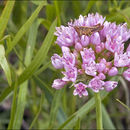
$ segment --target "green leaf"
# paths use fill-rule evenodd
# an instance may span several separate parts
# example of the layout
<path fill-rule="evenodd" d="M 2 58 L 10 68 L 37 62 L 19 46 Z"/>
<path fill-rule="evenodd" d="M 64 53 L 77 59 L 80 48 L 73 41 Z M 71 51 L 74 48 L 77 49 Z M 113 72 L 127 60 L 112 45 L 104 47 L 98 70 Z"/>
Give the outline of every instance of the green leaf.
<path fill-rule="evenodd" d="M 56 117 L 59 106 L 60 106 L 61 96 L 63 92 L 63 90 L 58 90 L 60 91 L 56 91 L 52 102 L 50 116 L 49 125 L 49 129 L 53 128 L 53 126 L 55 122 Z"/>
<path fill-rule="evenodd" d="M 74 113 L 71 117 L 70 115 L 70 118 L 66 119 L 68 120 L 64 122 L 58 129 L 59 130 L 60 130 L 66 126 L 71 120 L 73 120 L 76 115 Z"/>
<path fill-rule="evenodd" d="M 11 75 L 10 67 L 9 66 L 5 56 L 5 50 L 3 45 L 0 45 L 0 64 L 5 73 L 7 79 L 10 86 L 12 84 Z"/>
<path fill-rule="evenodd" d="M 60 129 L 65 129 L 72 128 L 75 124 L 79 118 L 82 119 L 83 119 L 84 116 L 91 110 L 95 107 L 95 98 L 94 97 L 91 99 L 84 105 L 76 112 L 69 117 L 59 128 Z M 109 94 L 107 92 L 103 91 L 101 93 L 101 98 L 102 100 Z M 73 119 L 72 117 L 75 115 L 75 116 Z"/>
<path fill-rule="evenodd" d="M 11 1 L 9 1 L 11 0 L 7 1 L 6 5 L 1 15 L 0 20 L 0 39 L 1 39 L 5 30 L 9 19 L 13 8 L 14 6 L 15 0 Z"/>
<path fill-rule="evenodd" d="M 123 18 L 124 18 L 125 22 L 127 22 L 127 23 L 130 28 L 130 12 L 129 14 L 130 10 L 130 7 L 126 8 L 123 10 L 118 11 Z"/>
<path fill-rule="evenodd" d="M 46 37 L 42 44 L 41 48 L 39 50 L 29 66 L 28 66 L 20 76 L 18 79 L 19 83 L 20 84 L 32 76 L 33 74 L 39 67 L 44 61 L 46 57 L 50 47 L 53 39 L 54 37 L 54 33 L 57 21 L 56 23 L 56 19 L 52 24 Z"/>
<path fill-rule="evenodd" d="M 51 65 L 51 61 L 48 62 L 44 65 L 38 70 L 35 72 L 35 75 L 38 75 L 48 68 L 49 65 Z"/>
<path fill-rule="evenodd" d="M 42 25 L 43 23 L 44 28 L 45 27 L 48 31 L 51 25 L 51 22 L 49 20 L 42 18 L 40 18 L 39 21 Z"/>
<path fill-rule="evenodd" d="M 79 130 L 80 128 L 80 119 L 79 117 L 74 128 L 74 130 Z"/>
<path fill-rule="evenodd" d="M 55 9 L 56 11 L 57 21 L 57 25 L 60 26 L 61 24 L 60 14 L 60 10 L 59 5 L 57 0 L 54 0 Z"/>
<path fill-rule="evenodd" d="M 33 76 L 33 78 L 37 85 L 44 91 L 45 95 L 46 98 L 49 103 L 50 104 L 51 104 L 54 96 L 53 97 L 53 92 L 49 87 L 49 86 L 42 81 L 38 76 Z M 59 107 L 57 117 L 58 121 L 62 123 L 66 120 L 66 116 L 62 109 L 60 108 Z"/>
<path fill-rule="evenodd" d="M 14 92 L 12 105 L 11 109 L 10 120 L 8 127 L 8 130 L 13 129 L 13 124 L 15 116 L 16 108 L 16 103 L 17 99 L 16 101 L 17 97 L 17 93 L 18 85 L 17 78 L 14 80 L 16 80 L 14 88 Z"/>
<path fill-rule="evenodd" d="M 45 6 L 47 4 L 44 0 L 37 8 L 34 12 L 26 22 L 20 29 L 15 36 L 11 44 L 10 48 L 7 49 L 6 54 L 8 54 L 13 48 L 20 40 L 26 32 L 30 26 L 31 26 L 33 22 L 37 17 L 39 13 L 43 6 Z"/>
<path fill-rule="evenodd" d="M 127 109 L 130 111 L 130 107 L 129 107 L 121 101 L 118 99 L 115 100 L 117 101 Z"/>
<path fill-rule="evenodd" d="M 5 35 L 1 40 L 0 38 L 0 42 L 1 42 L 11 37 L 9 36 L 11 35 Z"/>
<path fill-rule="evenodd" d="M 44 61 L 51 45 L 52 41 L 54 37 L 54 33 L 53 35 L 57 21 L 56 23 L 56 19 L 52 24 L 48 33 L 40 49 L 39 50 L 31 63 L 18 78 L 18 85 L 19 85 L 32 76 L 34 73 Z M 11 90 L 9 87 L 5 89 L 5 91 L 1 94 L 0 99 L 0 103 L 13 89 L 13 84 L 11 88 Z"/>
<path fill-rule="evenodd" d="M 76 18 L 77 17 L 79 16 L 81 12 L 81 8 L 80 1 L 78 0 L 74 1 L 72 1 L 73 6 L 72 7 Z M 78 5 L 78 6 L 77 7 L 77 5 Z"/>
<path fill-rule="evenodd" d="M 43 1 L 31 0 L 32 3 L 36 5 L 40 5 L 42 2 Z M 45 1 L 47 4 L 47 1 L 46 0 L 42 0 Z"/>
<path fill-rule="evenodd" d="M 113 124 L 109 116 L 109 115 L 106 110 L 103 104 L 102 105 L 102 112 L 103 124 L 103 128 L 106 129 L 110 129 L 115 130 L 116 129 Z"/>
<path fill-rule="evenodd" d="M 56 16 L 55 12 L 55 8 L 54 5 L 50 4 L 49 3 L 46 7 L 46 14 L 47 20 L 52 21 L 54 20 Z M 50 14 L 50 12 L 51 12 L 51 13 Z"/>
<path fill-rule="evenodd" d="M 17 107 L 14 123 L 13 128 L 16 129 L 20 129 L 22 123 L 24 111 L 26 103 L 26 98 L 28 90 L 28 81 L 26 81 L 21 85 L 19 86 L 21 86 L 20 89 L 18 97 Z M 29 35 L 26 49 L 25 59 L 24 63 L 27 67 L 30 64 L 33 54 L 34 47 L 36 43 L 37 31 L 39 25 L 37 21 L 35 21 L 32 25 L 29 31 Z"/>
<path fill-rule="evenodd" d="M 41 98 L 39 108 L 37 113 L 31 124 L 29 128 L 29 130 L 32 129 L 32 128 L 34 125 L 36 121 L 37 120 L 40 113 L 42 109 L 42 105 L 44 100 L 44 97 L 42 93 Z"/>
<path fill-rule="evenodd" d="M 89 0 L 86 8 L 83 12 L 82 14 L 85 15 L 87 15 L 90 10 L 96 2 L 95 0 L 93 1 L 94 0 Z"/>
<path fill-rule="evenodd" d="M 53 98 L 53 93 L 49 87 L 37 76 L 34 76 L 33 78 L 34 80 L 41 89 L 45 92 L 45 96 L 47 99 L 49 103 L 51 103 Z"/>
<path fill-rule="evenodd" d="M 19 96 L 18 94 L 17 108 L 15 113 L 15 117 L 13 125 L 13 129 L 20 129 L 21 127 L 22 120 L 25 106 L 26 105 L 26 101 L 27 87 L 28 83 L 26 80 L 24 83 L 20 85 Z"/>

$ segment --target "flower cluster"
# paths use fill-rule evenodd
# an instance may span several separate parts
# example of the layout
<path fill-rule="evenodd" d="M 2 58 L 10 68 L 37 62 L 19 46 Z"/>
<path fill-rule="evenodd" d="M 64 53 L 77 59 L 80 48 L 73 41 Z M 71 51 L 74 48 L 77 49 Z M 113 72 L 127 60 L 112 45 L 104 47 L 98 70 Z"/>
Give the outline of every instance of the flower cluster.
<path fill-rule="evenodd" d="M 88 17 L 80 15 L 79 19 L 75 19 L 74 21 L 69 22 L 67 27 L 63 26 L 57 27 L 56 30 L 55 34 L 57 37 L 56 43 L 61 47 L 63 55 L 59 56 L 58 54 L 54 54 L 51 58 L 52 64 L 56 69 L 62 69 L 63 78 L 54 80 L 52 87 L 56 89 L 60 89 L 69 82 L 72 82 L 75 89 L 74 90 L 73 94 L 75 95 L 79 95 L 79 97 L 85 96 L 89 95 L 86 88 L 88 88 L 92 89 L 96 93 L 104 89 L 107 91 L 111 91 L 112 90 L 117 86 L 118 82 L 116 81 L 106 80 L 113 76 L 119 75 L 119 70 L 122 68 L 126 69 L 125 70 L 122 75 L 129 81 L 130 81 L 130 44 L 128 47 L 126 51 L 124 53 L 124 42 L 128 40 L 130 37 L 130 30 L 127 29 L 126 24 L 118 25 L 104 20 L 106 19 L 102 17 L 102 16 L 97 13 L 95 14 L 88 14 Z M 104 27 L 101 31 L 93 32 L 91 36 L 83 35 L 79 36 L 77 32 L 74 27 L 77 26 L 77 27 L 82 26 L 92 27 L 96 25 L 99 24 Z"/>

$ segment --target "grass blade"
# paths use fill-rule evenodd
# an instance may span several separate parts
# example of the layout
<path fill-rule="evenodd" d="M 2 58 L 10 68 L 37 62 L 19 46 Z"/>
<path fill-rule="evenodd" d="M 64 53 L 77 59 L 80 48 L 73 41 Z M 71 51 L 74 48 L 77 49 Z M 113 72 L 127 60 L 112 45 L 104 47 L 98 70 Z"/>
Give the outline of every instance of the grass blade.
<path fill-rule="evenodd" d="M 34 125 L 36 121 L 37 120 L 40 113 L 42 109 L 42 105 L 44 100 L 44 97 L 42 93 L 41 98 L 39 108 L 39 109 L 36 115 L 31 124 L 29 128 L 29 130 L 32 129 L 32 128 Z"/>
<path fill-rule="evenodd" d="M 16 103 L 17 99 L 16 101 L 17 95 L 17 91 L 18 87 L 17 78 L 15 84 L 14 88 L 14 92 L 13 101 L 11 109 L 10 121 L 8 126 L 8 130 L 13 128 L 13 124 L 15 116 L 16 108 Z"/>
<path fill-rule="evenodd" d="M 37 8 L 34 12 L 26 22 L 20 29 L 15 36 L 11 44 L 10 48 L 7 49 L 6 54 L 7 55 L 13 48 L 20 40 L 26 32 L 28 29 L 32 24 L 37 17 L 39 13 L 43 6 L 45 6 L 47 4 L 46 1 L 43 1 Z"/>
<path fill-rule="evenodd" d="M 70 118 L 66 119 L 68 120 L 64 122 L 58 129 L 59 130 L 60 130 L 66 126 L 71 120 L 73 120 L 76 115 L 74 113 Z"/>
<path fill-rule="evenodd" d="M 50 129 L 52 129 L 55 122 L 56 117 L 59 105 L 60 105 L 61 96 L 63 91 L 61 90 L 57 91 L 56 91 L 52 102 L 50 115 L 49 128 Z"/>
<path fill-rule="evenodd" d="M 80 1 L 78 0 L 76 1 L 72 1 L 73 7 L 72 5 L 73 8 L 73 10 L 76 18 L 77 17 L 79 16 L 81 12 L 81 8 Z M 77 5 L 78 5 L 78 6 L 77 7 Z"/>
<path fill-rule="evenodd" d="M 26 102 L 26 96 L 25 96 L 27 92 L 27 83 L 29 82 L 25 81 L 22 85 L 19 86 L 22 88 L 20 88 L 18 97 L 17 106 L 15 117 L 13 125 L 13 129 L 20 129 L 21 127 L 22 120 L 25 106 Z"/>
<path fill-rule="evenodd" d="M 34 76 L 33 78 L 34 80 L 41 89 L 45 92 L 45 96 L 47 99 L 49 103 L 51 103 L 53 98 L 53 93 L 49 87 L 47 87 L 47 86 L 38 76 Z"/>
<path fill-rule="evenodd" d="M 1 15 L 0 20 L 0 39 L 1 39 L 5 30 L 9 19 L 13 8 L 15 3 L 15 0 L 12 1 L 8 0 L 4 9 Z"/>
<path fill-rule="evenodd" d="M 81 122 L 79 117 L 74 128 L 74 130 L 79 130 L 80 128 L 80 122 Z"/>
<path fill-rule="evenodd" d="M 39 50 L 31 63 L 20 76 L 19 79 L 19 84 L 20 84 L 32 76 L 33 74 L 39 67 L 44 61 L 51 45 L 52 41 L 54 37 L 54 34 L 53 34 L 55 30 L 56 22 L 57 24 L 56 19 L 52 24 L 48 33 L 43 43 L 42 44 L 41 48 Z"/>
<path fill-rule="evenodd" d="M 115 100 L 117 101 L 126 108 L 126 109 L 130 111 L 130 108 L 128 106 L 118 99 Z"/>
<path fill-rule="evenodd" d="M 59 7 L 58 2 L 57 0 L 54 0 L 55 9 L 56 9 L 57 22 L 58 26 L 62 25 L 61 24 L 60 15 L 60 11 Z"/>
<path fill-rule="evenodd" d="M 10 86 L 11 86 L 12 82 L 11 77 L 11 73 L 10 68 L 6 59 L 5 54 L 5 50 L 3 45 L 0 45 L 0 64 L 5 73 L 7 79 Z"/>
<path fill-rule="evenodd" d="M 91 99 L 84 105 L 76 112 L 69 117 L 59 128 L 60 129 L 64 129 L 71 128 L 75 125 L 76 121 L 80 118 L 80 119 L 84 119 L 83 118 L 89 111 L 93 109 L 95 105 L 95 101 L 94 97 Z M 108 94 L 108 93 L 104 91 L 102 92 L 101 93 L 101 99 L 103 100 Z M 75 114 L 75 118 L 72 118 L 72 116 L 74 116 Z"/>
<path fill-rule="evenodd" d="M 38 75 L 46 69 L 47 69 L 50 64 L 51 66 L 51 61 L 48 62 L 40 68 L 40 69 L 35 72 L 35 75 Z"/>
<path fill-rule="evenodd" d="M 87 15 L 90 10 L 92 7 L 96 2 L 97 1 L 89 0 L 86 8 L 83 12 L 82 14 L 85 15 Z"/>
<path fill-rule="evenodd" d="M 26 81 L 21 85 L 18 97 L 18 100 L 16 114 L 13 127 L 15 129 L 20 129 L 22 122 L 24 111 L 26 103 L 26 97 L 28 89 L 28 81 Z M 33 23 L 30 29 L 29 34 L 28 41 L 26 49 L 26 52 L 24 64 L 27 66 L 30 64 L 32 57 L 35 44 L 36 43 L 37 31 L 39 25 L 38 25 L 37 21 Z"/>
<path fill-rule="evenodd" d="M 44 61 L 51 45 L 52 41 L 54 37 L 53 33 L 54 33 L 55 28 L 57 21 L 56 23 L 56 19 L 52 24 L 48 33 L 40 49 L 39 50 L 31 63 L 18 78 L 18 85 L 22 84 L 25 80 L 29 79 L 38 68 Z M 10 87 L 6 88 L 2 94 L 0 96 L 0 102 L 3 101 L 6 96 L 13 90 L 13 85 L 10 89 Z"/>
<path fill-rule="evenodd" d="M 102 112 L 103 124 L 103 128 L 106 129 L 110 129 L 115 130 L 116 129 L 113 124 L 109 116 L 109 115 L 106 110 L 103 104 L 102 105 Z"/>

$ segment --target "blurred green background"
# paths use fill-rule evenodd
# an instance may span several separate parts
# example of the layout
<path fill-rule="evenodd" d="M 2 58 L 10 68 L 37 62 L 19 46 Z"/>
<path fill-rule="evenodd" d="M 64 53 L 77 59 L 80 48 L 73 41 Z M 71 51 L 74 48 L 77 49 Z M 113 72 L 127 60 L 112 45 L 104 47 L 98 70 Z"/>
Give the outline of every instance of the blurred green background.
<path fill-rule="evenodd" d="M 70 20 L 78 18 L 80 14 L 85 15 L 89 13 L 98 13 L 106 17 L 106 20 L 120 24 L 126 22 L 129 29 L 130 25 L 130 2 L 127 0 L 101 0 L 103 1 L 95 0 L 50 0 L 46 1 L 38 0 L 26 0 L 6 1 L 0 1 L 0 43 L 4 48 L 5 54 L 0 50 L 0 66 L 1 64 L 0 73 L 0 129 L 33 129 L 31 128 L 40 129 L 62 129 L 66 128 L 77 129 L 96 129 L 96 116 L 94 104 L 93 93 L 89 91 L 89 96 L 81 98 L 73 96 L 73 88 L 69 89 L 69 85 L 60 90 L 55 90 L 51 87 L 53 80 L 62 76 L 59 70 L 57 70 L 52 67 L 50 58 L 55 53 L 61 54 L 60 47 L 54 43 L 56 39 L 53 34 L 56 26 L 64 25 L 65 27 Z M 130 113 L 128 109 L 116 100 L 117 98 L 129 107 L 130 102 L 129 101 L 130 84 L 121 77 L 120 76 L 118 87 L 110 93 L 101 93 L 103 101 L 102 111 L 103 113 L 103 125 L 104 129 L 130 129 Z M 130 43 L 130 39 L 126 42 L 126 46 Z M 4 56 L 4 61 L 1 60 Z M 55 19 L 57 19 L 57 24 L 55 20 Z"/>

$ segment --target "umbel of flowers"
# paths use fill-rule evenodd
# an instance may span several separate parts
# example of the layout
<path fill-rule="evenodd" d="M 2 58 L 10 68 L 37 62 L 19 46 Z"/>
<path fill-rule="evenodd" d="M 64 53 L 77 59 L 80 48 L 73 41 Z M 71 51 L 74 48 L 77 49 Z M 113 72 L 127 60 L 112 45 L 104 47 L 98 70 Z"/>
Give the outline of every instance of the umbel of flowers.
<path fill-rule="evenodd" d="M 110 91 L 117 87 L 118 83 L 119 82 L 115 81 L 107 80 L 111 78 L 109 77 L 115 76 L 119 74 L 119 70 L 120 68 L 124 68 L 124 72 L 122 74 L 126 80 L 130 81 L 130 44 L 125 50 L 124 47 L 124 42 L 128 40 L 130 37 L 130 30 L 128 30 L 125 23 L 121 25 L 116 25 L 116 23 L 112 23 L 104 20 L 106 19 L 102 17 L 102 16 L 97 13 L 95 14 L 88 14 L 88 17 L 80 15 L 79 19 L 75 19 L 75 20 L 68 23 L 68 26 L 64 26 L 56 27 L 56 31 L 55 34 L 57 37 L 56 44 L 57 44 L 61 47 L 62 51 L 62 55 L 55 54 L 51 57 L 52 65 L 57 69 L 61 69 L 61 74 L 62 72 L 63 76 L 61 79 L 55 79 L 52 85 L 52 87 L 56 89 L 60 89 L 64 87 L 68 82 L 72 82 L 75 89 L 74 90 L 73 94 L 75 95 L 79 95 L 79 97 L 86 96 L 88 95 L 87 88 L 91 89 L 96 93 L 104 89 L 107 91 Z M 80 37 L 74 27 L 78 27 L 82 26 L 86 27 L 92 27 L 99 24 L 104 27 L 103 28 L 102 30 L 95 32 L 92 33 L 92 35 L 82 35 Z"/>

